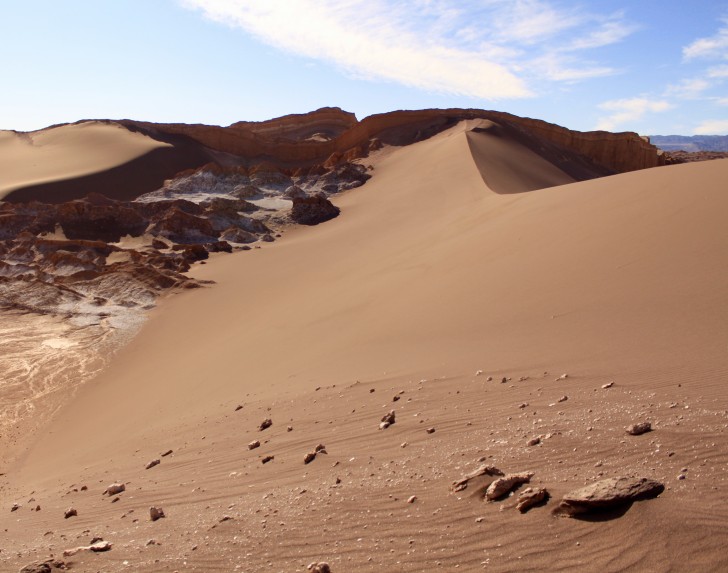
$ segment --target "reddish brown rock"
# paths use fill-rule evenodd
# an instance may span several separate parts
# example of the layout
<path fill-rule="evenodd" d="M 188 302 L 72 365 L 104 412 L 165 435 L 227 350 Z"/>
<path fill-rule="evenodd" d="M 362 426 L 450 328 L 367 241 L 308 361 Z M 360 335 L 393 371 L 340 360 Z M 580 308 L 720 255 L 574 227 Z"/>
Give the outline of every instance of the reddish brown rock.
<path fill-rule="evenodd" d="M 637 500 L 653 498 L 661 494 L 664 490 L 664 485 L 654 480 L 647 478 L 618 477 L 605 479 L 590 485 L 580 488 L 565 495 L 553 513 L 561 515 L 572 516 L 595 510 L 601 510 L 615 508 Z"/>
<path fill-rule="evenodd" d="M 548 498 L 548 493 L 546 489 L 529 487 L 523 490 L 519 495 L 517 501 L 516 508 L 519 512 L 524 513 L 528 511 L 529 509 L 542 502 Z"/>
<path fill-rule="evenodd" d="M 503 477 L 497 479 L 488 486 L 485 495 L 485 499 L 488 501 L 494 501 L 504 496 L 518 486 L 524 483 L 528 483 L 535 473 L 531 472 L 520 472 L 522 473 L 507 474 Z"/>
<path fill-rule="evenodd" d="M 490 477 L 495 476 L 504 476 L 503 472 L 494 466 L 484 464 L 472 472 L 466 475 L 452 484 L 453 490 L 454 492 L 458 492 L 464 490 L 468 487 L 470 481 L 480 477 L 486 476 Z"/>
<path fill-rule="evenodd" d="M 295 223 L 306 225 L 315 225 L 336 217 L 340 212 L 339 208 L 335 206 L 322 194 L 318 194 L 313 196 L 299 197 L 293 197 L 292 201 L 291 218 Z"/>

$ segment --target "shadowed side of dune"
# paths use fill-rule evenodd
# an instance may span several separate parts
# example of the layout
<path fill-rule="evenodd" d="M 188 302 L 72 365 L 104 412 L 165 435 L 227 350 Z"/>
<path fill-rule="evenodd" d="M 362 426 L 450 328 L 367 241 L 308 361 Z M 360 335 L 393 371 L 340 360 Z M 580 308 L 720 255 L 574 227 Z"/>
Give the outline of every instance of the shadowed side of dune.
<path fill-rule="evenodd" d="M 81 198 L 91 193 L 100 193 L 115 200 L 132 200 L 141 194 L 159 189 L 166 179 L 170 179 L 181 171 L 199 167 L 211 161 L 212 155 L 201 145 L 181 137 L 174 137 L 175 141 L 173 146 L 159 147 L 120 165 L 98 172 L 71 178 L 38 183 L 12 191 L 3 199 L 9 202 L 25 202 L 34 200 L 49 203 L 61 203 Z"/>
<path fill-rule="evenodd" d="M 586 156 L 569 149 L 559 146 L 517 126 L 504 121 L 498 123 L 487 120 L 480 120 L 467 134 L 467 139 L 475 163 L 487 186 L 498 194 L 518 193 L 587 180 L 614 174 L 614 170 L 595 163 Z"/>

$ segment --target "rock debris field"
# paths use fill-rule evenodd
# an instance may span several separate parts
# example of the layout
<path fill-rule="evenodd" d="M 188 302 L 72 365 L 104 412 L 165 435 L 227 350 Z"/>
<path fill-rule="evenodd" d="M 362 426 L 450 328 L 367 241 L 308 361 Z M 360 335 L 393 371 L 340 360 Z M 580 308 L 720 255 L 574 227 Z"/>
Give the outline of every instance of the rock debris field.
<path fill-rule="evenodd" d="M 699 516 L 714 488 L 725 485 L 724 452 L 717 458 L 711 442 L 725 440 L 726 416 L 699 398 L 687 398 L 677 384 L 666 391 L 669 401 L 620 382 L 576 374 L 565 377 L 529 372 L 487 377 L 460 373 L 430 378 L 351 382 L 318 388 L 302 396 L 283 396 L 275 402 L 258 403 L 237 395 L 197 428 L 179 428 L 164 451 L 112 449 L 92 467 L 78 469 L 75 479 L 34 491 L 18 490 L 1 475 L 4 510 L 1 559 L 24 573 L 59 570 L 152 571 L 278 570 L 283 571 L 417 571 L 425 569 L 508 570 L 514 558 L 537 564 L 549 553 L 558 554 L 578 568 L 605 558 L 611 545 L 635 536 L 646 543 L 668 538 L 683 523 L 670 520 L 658 534 L 651 522 L 680 514 L 688 523 Z M 617 560 L 619 568 L 639 561 L 644 553 L 643 543 L 629 543 Z M 652 431 L 635 436 L 625 428 L 651 420 Z M 523 541 L 538 539 L 539 550 Z M 694 441 L 695 430 L 700 429 L 702 440 Z M 392 394 L 400 398 L 392 410 Z"/>

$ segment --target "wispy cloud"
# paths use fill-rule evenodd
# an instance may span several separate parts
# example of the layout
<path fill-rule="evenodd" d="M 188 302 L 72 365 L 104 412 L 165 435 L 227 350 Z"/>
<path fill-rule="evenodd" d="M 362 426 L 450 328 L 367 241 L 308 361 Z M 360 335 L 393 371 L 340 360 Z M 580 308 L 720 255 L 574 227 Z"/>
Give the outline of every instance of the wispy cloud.
<path fill-rule="evenodd" d="M 693 134 L 698 135 L 715 135 L 728 134 L 728 120 L 721 119 L 719 120 L 706 120 L 699 125 L 693 130 Z"/>
<path fill-rule="evenodd" d="M 673 107 L 669 102 L 662 100 L 655 100 L 642 97 L 636 97 L 636 98 L 622 99 L 606 101 L 599 105 L 599 108 L 612 113 L 600 119 L 596 127 L 597 130 L 613 131 L 622 126 L 638 121 L 649 113 L 657 113 L 667 111 Z"/>
<path fill-rule="evenodd" d="M 698 58 L 713 59 L 728 59 L 728 17 L 722 19 L 724 26 L 719 29 L 715 35 L 708 37 L 698 39 L 683 48 L 683 56 L 686 60 L 690 60 Z"/>
<path fill-rule="evenodd" d="M 707 79 L 700 77 L 696 77 L 696 78 L 684 79 L 677 84 L 669 85 L 666 91 L 665 95 L 682 99 L 697 99 L 703 96 L 706 90 L 712 87 L 712 83 Z"/>
<path fill-rule="evenodd" d="M 553 82 L 572 82 L 615 73 L 614 69 L 585 58 L 582 54 L 623 40 L 636 29 L 620 14 L 594 14 L 577 7 L 565 7 L 550 0 L 265 0 L 178 0 L 188 7 L 200 10 L 207 18 L 243 29 L 263 42 L 286 52 L 334 64 L 350 75 L 371 79 L 392 81 L 421 89 L 491 100 L 534 96 L 543 79 Z"/>

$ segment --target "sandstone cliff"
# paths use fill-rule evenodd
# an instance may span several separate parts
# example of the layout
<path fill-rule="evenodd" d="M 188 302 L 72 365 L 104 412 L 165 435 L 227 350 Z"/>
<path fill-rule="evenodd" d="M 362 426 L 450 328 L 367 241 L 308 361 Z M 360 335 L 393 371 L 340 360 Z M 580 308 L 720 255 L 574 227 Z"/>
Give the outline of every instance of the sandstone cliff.
<path fill-rule="evenodd" d="M 434 109 L 414 111 L 398 111 L 373 115 L 358 122 L 353 114 L 337 108 L 323 108 L 306 114 L 296 114 L 261 122 L 239 122 L 227 127 L 184 124 L 161 124 L 128 120 L 109 122 L 168 144 L 162 148 L 125 164 L 83 177 L 45 183 L 14 191 L 5 199 L 14 202 L 34 200 L 62 202 L 80 198 L 94 192 L 101 192 L 115 199 L 127 200 L 160 188 L 165 180 L 173 178 L 182 171 L 193 170 L 210 163 L 229 169 L 239 169 L 243 173 L 284 181 L 292 175 L 321 174 L 357 158 L 366 157 L 370 151 L 385 144 L 399 146 L 426 139 L 464 120 L 484 119 L 497 123 L 511 131 L 521 131 L 532 147 L 543 147 L 581 157 L 596 168 L 586 170 L 600 175 L 644 169 L 666 164 L 662 152 L 635 133 L 579 132 L 539 120 L 518 117 L 507 113 L 474 109 Z"/>
<path fill-rule="evenodd" d="M 625 172 L 663 165 L 664 161 L 657 148 L 635 133 L 583 132 L 574 131 L 544 121 L 520 117 L 502 112 L 468 109 L 398 111 L 370 116 L 359 122 L 355 121 L 352 115 L 337 108 L 325 108 L 309 114 L 290 116 L 264 122 L 240 122 L 227 127 L 179 124 L 155 124 L 125 121 L 121 123 L 139 129 L 186 136 L 212 149 L 245 158 L 249 162 L 270 161 L 284 167 L 300 167 L 326 163 L 332 156 L 350 159 L 366 155 L 373 139 L 392 145 L 406 145 L 429 137 L 465 119 L 486 119 L 510 125 L 549 142 L 579 153 L 614 172 Z M 324 132 L 333 138 L 326 140 L 311 140 L 311 135 Z"/>

